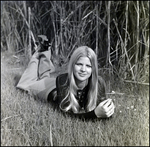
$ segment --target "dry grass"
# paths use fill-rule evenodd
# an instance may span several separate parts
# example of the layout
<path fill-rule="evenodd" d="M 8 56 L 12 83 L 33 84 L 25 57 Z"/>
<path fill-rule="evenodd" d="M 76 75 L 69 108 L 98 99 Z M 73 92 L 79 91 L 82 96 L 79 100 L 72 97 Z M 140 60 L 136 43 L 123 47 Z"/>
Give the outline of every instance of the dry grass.
<path fill-rule="evenodd" d="M 135 86 L 129 83 L 125 84 L 116 81 L 116 85 L 111 85 L 111 89 L 120 93 L 124 93 L 124 95 L 113 94 L 109 96 L 113 99 L 116 106 L 115 113 L 112 118 L 108 119 L 81 120 L 77 118 L 62 115 L 62 113 L 54 109 L 50 103 L 46 103 L 36 100 L 25 92 L 19 90 L 14 87 L 13 82 L 13 76 L 17 73 L 22 73 L 23 69 L 24 68 L 20 68 L 19 64 L 17 65 L 10 62 L 12 55 L 7 54 L 2 52 L 1 57 L 2 61 L 1 62 L 1 126 L 1 145 L 4 146 L 69 146 L 67 145 L 76 146 L 133 146 L 149 146 L 149 86 Z"/>

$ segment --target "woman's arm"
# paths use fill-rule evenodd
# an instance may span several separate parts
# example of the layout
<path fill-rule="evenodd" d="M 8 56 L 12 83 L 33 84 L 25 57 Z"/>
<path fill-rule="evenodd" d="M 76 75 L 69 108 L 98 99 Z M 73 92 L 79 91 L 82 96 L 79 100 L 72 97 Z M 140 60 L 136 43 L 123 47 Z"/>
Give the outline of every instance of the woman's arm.
<path fill-rule="evenodd" d="M 106 84 L 104 80 L 100 75 L 98 78 L 98 91 L 97 98 L 98 96 L 97 101 L 97 105 L 101 102 L 107 99 L 106 94 Z"/>
<path fill-rule="evenodd" d="M 95 110 L 90 111 L 85 113 L 79 113 L 67 112 L 64 114 L 71 115 L 71 118 L 73 116 L 83 119 L 89 119 L 93 118 L 91 119 L 97 118 L 96 113 L 95 115 Z"/>
<path fill-rule="evenodd" d="M 111 116 L 114 112 L 114 109 L 115 107 L 113 102 L 112 99 L 106 97 L 106 84 L 104 80 L 101 76 L 99 76 L 98 83 L 98 93 L 97 106 L 94 111 L 96 116 L 99 118 L 107 118 Z"/>
<path fill-rule="evenodd" d="M 113 102 L 112 99 L 109 99 L 105 100 L 98 105 L 95 109 L 89 112 L 83 113 L 79 113 L 67 112 L 68 114 L 76 116 L 80 118 L 85 118 L 85 119 L 89 118 L 87 119 L 94 118 L 109 118 L 114 113 L 114 109 L 115 107 Z"/>

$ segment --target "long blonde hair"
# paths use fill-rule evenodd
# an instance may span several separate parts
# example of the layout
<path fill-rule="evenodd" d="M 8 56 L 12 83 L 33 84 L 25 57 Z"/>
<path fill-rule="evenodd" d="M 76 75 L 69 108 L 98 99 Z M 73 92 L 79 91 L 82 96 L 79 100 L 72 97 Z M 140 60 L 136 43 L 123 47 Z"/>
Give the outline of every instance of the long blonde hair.
<path fill-rule="evenodd" d="M 75 81 L 74 72 L 73 74 L 73 69 L 76 63 L 80 57 L 88 57 L 90 60 L 92 67 L 92 72 L 91 77 L 90 77 L 88 82 L 89 86 L 89 90 L 87 96 L 87 104 L 85 109 L 88 113 L 88 111 L 92 111 L 96 106 L 97 97 L 98 85 L 98 72 L 97 57 L 95 53 L 92 49 L 87 46 L 80 46 L 82 47 L 78 47 L 73 53 L 70 59 L 68 67 L 68 73 L 69 83 L 69 87 L 67 96 L 64 98 L 60 104 L 60 108 L 64 111 L 72 110 L 74 113 L 78 113 L 80 107 L 78 102 L 76 98 L 75 97 L 77 90 L 77 86 Z M 70 103 L 66 106 L 64 105 L 69 102 Z"/>

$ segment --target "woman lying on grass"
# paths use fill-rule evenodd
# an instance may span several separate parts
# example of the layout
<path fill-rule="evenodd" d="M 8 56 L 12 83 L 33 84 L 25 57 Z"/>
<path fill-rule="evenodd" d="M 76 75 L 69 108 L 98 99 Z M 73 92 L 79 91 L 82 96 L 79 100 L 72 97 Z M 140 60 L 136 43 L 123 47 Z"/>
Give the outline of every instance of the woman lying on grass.
<path fill-rule="evenodd" d="M 53 77 L 49 74 L 54 71 L 53 65 L 50 59 L 51 54 L 50 50 L 41 52 L 34 53 L 29 63 L 27 68 L 23 74 L 16 87 L 27 91 L 32 95 L 41 99 L 45 99 L 48 101 L 52 101 L 56 103 L 62 111 L 71 114 L 81 117 L 88 118 L 108 118 L 113 115 L 115 107 L 111 99 L 106 98 L 105 91 L 105 83 L 102 77 L 98 76 L 98 68 L 96 55 L 94 51 L 90 48 L 86 46 L 81 46 L 74 51 L 70 59 L 68 67 L 68 72 L 61 74 L 56 77 Z"/>

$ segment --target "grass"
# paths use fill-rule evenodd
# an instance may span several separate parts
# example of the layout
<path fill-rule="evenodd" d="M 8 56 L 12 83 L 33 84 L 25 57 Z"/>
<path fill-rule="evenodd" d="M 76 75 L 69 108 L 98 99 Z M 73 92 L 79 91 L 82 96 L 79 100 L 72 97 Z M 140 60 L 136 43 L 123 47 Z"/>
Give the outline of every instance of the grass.
<path fill-rule="evenodd" d="M 12 54 L 4 53 L 2 51 L 1 56 L 1 146 L 149 146 L 149 87 L 142 85 L 134 85 L 129 83 L 125 84 L 118 81 L 115 85 L 111 85 L 112 90 L 117 92 L 124 93 L 123 95 L 113 94 L 108 96 L 113 99 L 116 107 L 115 109 L 115 113 L 112 118 L 106 119 L 83 120 L 73 117 L 66 116 L 61 113 L 53 108 L 51 103 L 45 103 L 37 100 L 27 94 L 27 93 L 15 88 L 13 84 L 13 78 L 16 73 L 22 73 L 24 69 L 19 64 L 15 64 L 12 60 Z"/>

